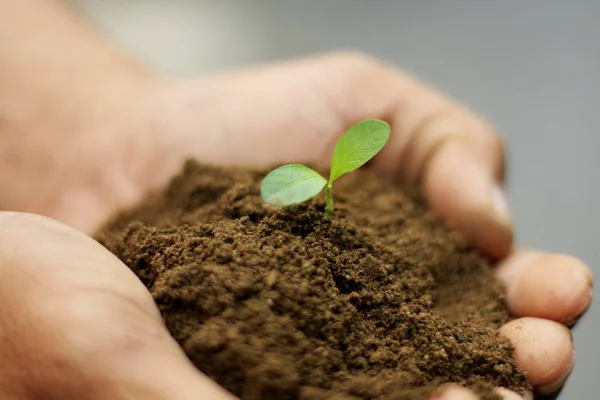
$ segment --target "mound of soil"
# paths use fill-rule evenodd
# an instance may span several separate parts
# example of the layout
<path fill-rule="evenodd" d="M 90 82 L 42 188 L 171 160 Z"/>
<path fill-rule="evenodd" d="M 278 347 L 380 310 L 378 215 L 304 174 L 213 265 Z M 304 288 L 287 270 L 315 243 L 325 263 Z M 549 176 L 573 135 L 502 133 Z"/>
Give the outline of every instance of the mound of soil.
<path fill-rule="evenodd" d="M 473 251 L 427 207 L 414 188 L 397 186 L 381 180 L 367 172 L 355 172 L 341 179 L 333 190 L 337 209 L 334 217 L 325 217 L 322 198 L 281 210 L 261 203 L 258 186 L 266 171 L 210 167 L 188 161 L 184 170 L 163 192 L 153 196 L 137 208 L 118 217 L 97 235 L 98 240 L 133 270 L 151 292 L 171 333 L 198 368 L 241 399 L 316 400 L 424 400 L 443 384 L 456 383 L 474 388 L 487 399 L 496 399 L 490 390 L 494 385 L 520 390 L 528 388 L 525 376 L 515 366 L 510 343 L 497 335 L 497 328 L 510 318 L 503 303 L 502 289 L 494 279 L 487 263 Z"/>

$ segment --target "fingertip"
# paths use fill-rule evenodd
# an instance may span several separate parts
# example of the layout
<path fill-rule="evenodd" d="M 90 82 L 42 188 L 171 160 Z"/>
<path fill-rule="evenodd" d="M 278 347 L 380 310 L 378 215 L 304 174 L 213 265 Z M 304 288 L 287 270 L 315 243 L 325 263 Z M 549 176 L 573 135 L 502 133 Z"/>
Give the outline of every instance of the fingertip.
<path fill-rule="evenodd" d="M 500 388 L 496 389 L 496 394 L 497 394 L 504 400 L 532 400 L 532 395 L 528 392 L 523 395 L 519 395 L 519 394 L 513 391 L 503 388 Z"/>
<path fill-rule="evenodd" d="M 478 400 L 477 395 L 468 389 L 458 386 L 453 385 L 434 395 L 430 400 Z M 504 400 L 533 400 L 533 396 L 531 392 L 526 392 L 522 395 L 510 390 L 503 388 L 498 388 L 493 391 Z"/>
<path fill-rule="evenodd" d="M 531 251 L 519 251 L 501 263 L 497 269 L 497 276 L 505 284 L 507 306 L 513 314 L 520 317 L 525 316 L 544 318 L 570 325 L 579 319 L 590 306 L 592 297 L 592 276 L 588 267 L 578 259 L 564 255 L 545 254 Z"/>
<path fill-rule="evenodd" d="M 530 383 L 540 394 L 548 394 L 560 388 L 569 376 L 575 361 L 575 355 L 570 332 L 565 326 L 556 322 L 538 318 L 527 317 L 518 319 L 507 323 L 500 329 L 500 333 L 510 339 L 515 347 L 514 356 L 517 364 L 528 376 Z"/>
<path fill-rule="evenodd" d="M 452 385 L 441 390 L 433 395 L 429 400 L 478 400 L 478 397 L 471 391 L 465 388 L 456 385 Z"/>

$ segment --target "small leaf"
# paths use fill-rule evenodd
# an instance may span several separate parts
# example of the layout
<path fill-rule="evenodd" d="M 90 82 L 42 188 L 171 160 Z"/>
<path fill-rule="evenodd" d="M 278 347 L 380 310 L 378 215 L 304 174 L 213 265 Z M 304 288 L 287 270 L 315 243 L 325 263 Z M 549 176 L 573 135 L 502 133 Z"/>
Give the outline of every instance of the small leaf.
<path fill-rule="evenodd" d="M 355 125 L 348 129 L 340 138 L 335 146 L 331 164 L 331 170 L 329 183 L 332 183 L 341 176 L 357 169 L 363 165 L 376 155 L 385 145 L 390 135 L 390 127 L 386 122 L 378 120 L 366 120 Z"/>
<path fill-rule="evenodd" d="M 301 164 L 291 164 L 277 168 L 268 174 L 263 180 L 261 184 L 261 194 L 263 201 L 269 204 L 283 207 L 303 202 L 317 195 L 323 188 L 327 182 L 319 173 Z"/>

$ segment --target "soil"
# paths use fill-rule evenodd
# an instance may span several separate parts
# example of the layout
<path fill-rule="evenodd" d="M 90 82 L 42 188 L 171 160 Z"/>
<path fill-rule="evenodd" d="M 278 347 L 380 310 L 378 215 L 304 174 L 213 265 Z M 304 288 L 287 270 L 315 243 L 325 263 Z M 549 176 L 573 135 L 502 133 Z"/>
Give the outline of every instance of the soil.
<path fill-rule="evenodd" d="M 494 279 L 487 263 L 427 207 L 415 188 L 387 183 L 368 172 L 355 172 L 337 181 L 334 191 L 336 210 L 334 217 L 325 217 L 323 198 L 282 209 L 262 204 L 258 188 L 266 171 L 212 167 L 190 162 L 164 191 L 153 196 L 137 208 L 119 216 L 97 235 L 98 240 L 130 267 L 151 292 L 171 333 L 198 368 L 241 399 L 316 400 L 425 400 L 444 384 L 455 383 L 474 388 L 487 400 L 496 399 L 490 388 L 500 386 L 520 391 L 529 388 L 523 373 L 516 368 L 510 343 L 497 335 L 497 328 L 510 318 L 504 305 L 502 288 Z"/>

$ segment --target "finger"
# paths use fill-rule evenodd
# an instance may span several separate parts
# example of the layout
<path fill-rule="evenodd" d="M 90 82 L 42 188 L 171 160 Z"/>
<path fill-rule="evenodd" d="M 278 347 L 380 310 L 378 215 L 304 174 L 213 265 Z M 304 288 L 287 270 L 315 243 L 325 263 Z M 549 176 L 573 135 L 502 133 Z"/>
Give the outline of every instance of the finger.
<path fill-rule="evenodd" d="M 590 306 L 592 295 L 592 276 L 588 267 L 580 261 L 572 257 L 563 255 L 546 254 L 523 250 L 517 252 L 502 262 L 497 269 L 497 275 L 506 287 L 506 303 L 512 314 L 519 317 L 528 316 L 549 319 L 570 325 L 577 321 Z"/>
<path fill-rule="evenodd" d="M 36 216 L 12 213 L 0 213 L 0 347 L 0 397 L 4 399 L 63 398 L 99 399 L 187 399 L 208 398 L 220 400 L 231 399 L 230 395 L 196 370 L 166 330 L 150 295 L 130 270 L 99 244 L 86 236 L 48 219 Z"/>
<path fill-rule="evenodd" d="M 474 392 L 459 386 L 453 385 L 444 389 L 430 397 L 430 400 L 477 400 L 479 399 Z M 512 391 L 502 388 L 495 389 L 495 393 L 504 400 L 532 400 L 531 393 L 525 393 L 523 396 Z"/>
<path fill-rule="evenodd" d="M 380 118 L 390 122 L 393 131 L 389 142 L 373 163 L 374 167 L 391 176 L 399 175 L 422 183 L 425 195 L 436 210 L 467 237 L 470 242 L 485 253 L 498 258 L 507 254 L 512 244 L 512 227 L 505 199 L 499 185 L 504 174 L 503 147 L 500 140 L 487 125 L 457 104 L 402 73 L 364 56 L 353 54 L 340 54 L 280 64 L 243 73 L 226 74 L 176 86 L 166 97 L 157 114 L 163 116 L 158 126 L 169 126 L 169 135 L 160 136 L 164 141 L 144 148 L 159 150 L 150 152 L 160 156 L 145 164 L 150 176 L 162 182 L 171 174 L 182 154 L 199 158 L 205 162 L 220 164 L 224 162 L 249 165 L 285 162 L 308 162 L 323 166 L 329 163 L 334 145 L 341 133 L 355 123 L 365 119 Z M 223 153 L 214 149 L 227 148 L 228 157 L 223 158 Z M 198 127 L 212 135 L 199 135 Z M 247 148 L 260 148 L 261 152 L 249 152 Z M 185 132 L 180 138 L 171 132 Z M 204 123 L 198 126 L 199 113 Z"/>
<path fill-rule="evenodd" d="M 498 394 L 504 400 L 533 400 L 533 397 L 531 393 L 527 392 L 522 395 L 504 388 L 500 388 L 496 389 L 496 394 Z"/>
<path fill-rule="evenodd" d="M 471 391 L 465 388 L 456 385 L 452 385 L 451 387 L 445 388 L 432 396 L 429 400 L 478 400 L 478 397 Z"/>
<path fill-rule="evenodd" d="M 537 392 L 544 395 L 554 392 L 564 384 L 572 369 L 575 361 L 575 355 L 570 332 L 566 327 L 556 322 L 543 319 L 526 317 L 512 321 L 504 325 L 499 332 L 509 338 L 515 347 L 515 359 L 518 366 L 526 373 L 531 384 Z"/>
<path fill-rule="evenodd" d="M 373 117 L 385 118 L 390 122 L 393 131 L 389 142 L 374 162 L 374 167 L 391 174 L 399 173 L 406 178 L 420 181 L 428 201 L 448 222 L 463 233 L 471 243 L 490 256 L 500 258 L 506 255 L 511 247 L 513 235 L 508 206 L 500 184 L 504 175 L 504 155 L 502 142 L 489 126 L 454 102 L 400 72 L 364 58 L 346 56 L 329 58 L 324 63 L 330 70 L 330 81 L 322 86 L 329 88 L 329 102 L 343 119 L 346 124 Z"/>

